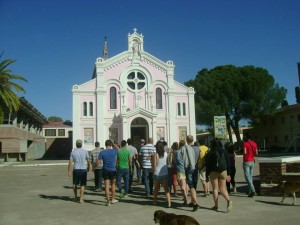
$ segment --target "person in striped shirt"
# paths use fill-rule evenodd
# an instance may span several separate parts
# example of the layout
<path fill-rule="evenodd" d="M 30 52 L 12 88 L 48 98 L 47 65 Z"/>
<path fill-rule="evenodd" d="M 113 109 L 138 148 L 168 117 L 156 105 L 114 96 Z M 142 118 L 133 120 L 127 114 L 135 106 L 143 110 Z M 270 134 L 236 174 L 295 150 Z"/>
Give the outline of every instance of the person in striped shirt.
<path fill-rule="evenodd" d="M 142 147 L 139 154 L 141 158 L 142 164 L 142 169 L 144 177 L 144 181 L 145 189 L 147 196 L 148 196 L 152 195 L 153 191 L 153 179 L 152 160 L 153 156 L 156 151 L 156 149 L 153 144 L 153 138 L 149 138 L 148 143 Z"/>

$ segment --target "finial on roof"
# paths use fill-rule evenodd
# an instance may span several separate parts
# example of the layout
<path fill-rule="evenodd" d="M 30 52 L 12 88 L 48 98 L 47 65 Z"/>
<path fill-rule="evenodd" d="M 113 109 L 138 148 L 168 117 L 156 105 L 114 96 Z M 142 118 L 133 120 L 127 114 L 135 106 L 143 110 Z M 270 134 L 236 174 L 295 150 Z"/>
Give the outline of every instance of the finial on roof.
<path fill-rule="evenodd" d="M 134 33 L 137 33 L 137 29 L 135 28 L 133 29 Z"/>
<path fill-rule="evenodd" d="M 107 38 L 105 35 L 104 40 L 104 44 L 103 57 L 104 59 L 108 59 L 108 51 L 107 42 Z"/>

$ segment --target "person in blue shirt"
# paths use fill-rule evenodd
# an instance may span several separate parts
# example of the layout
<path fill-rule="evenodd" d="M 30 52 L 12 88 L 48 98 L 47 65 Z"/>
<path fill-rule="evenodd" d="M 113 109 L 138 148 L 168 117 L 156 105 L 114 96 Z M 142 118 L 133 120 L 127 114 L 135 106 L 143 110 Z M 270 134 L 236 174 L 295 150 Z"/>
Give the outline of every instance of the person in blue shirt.
<path fill-rule="evenodd" d="M 98 158 L 96 162 L 93 167 L 93 172 L 100 162 L 101 161 L 103 162 L 102 173 L 105 185 L 105 191 L 106 199 L 107 201 L 106 206 L 110 206 L 110 205 L 118 202 L 118 201 L 115 197 L 116 180 L 117 174 L 116 164 L 117 160 L 117 155 L 119 151 L 119 147 L 114 144 L 111 140 L 106 140 L 105 145 L 106 146 L 106 150 L 105 150 L 100 153 Z M 112 199 L 110 203 L 110 200 L 110 189 L 111 187 Z"/>

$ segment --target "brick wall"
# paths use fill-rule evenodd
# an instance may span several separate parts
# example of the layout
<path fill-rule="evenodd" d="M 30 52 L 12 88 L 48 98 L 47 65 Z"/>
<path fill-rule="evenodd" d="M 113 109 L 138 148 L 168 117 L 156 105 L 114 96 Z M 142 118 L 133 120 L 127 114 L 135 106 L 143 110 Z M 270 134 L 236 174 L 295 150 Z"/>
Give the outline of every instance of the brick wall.
<path fill-rule="evenodd" d="M 277 185 L 282 181 L 300 181 L 300 161 L 296 160 L 297 161 L 292 161 L 292 156 L 291 158 L 275 159 L 273 162 L 272 159 L 260 162 L 259 164 L 260 178 L 260 195 L 271 196 L 283 196 L 283 190 Z M 299 196 L 299 192 L 297 195 Z"/>

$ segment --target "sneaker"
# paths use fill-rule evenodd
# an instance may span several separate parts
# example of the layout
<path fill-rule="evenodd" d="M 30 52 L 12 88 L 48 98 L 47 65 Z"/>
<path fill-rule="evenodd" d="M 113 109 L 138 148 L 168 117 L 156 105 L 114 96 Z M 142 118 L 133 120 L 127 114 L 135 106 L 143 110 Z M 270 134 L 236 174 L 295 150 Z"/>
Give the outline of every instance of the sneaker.
<path fill-rule="evenodd" d="M 113 204 L 117 203 L 119 201 L 116 199 L 114 199 L 110 202 Z"/>
<path fill-rule="evenodd" d="M 207 199 L 208 195 L 209 194 L 203 194 L 202 197 L 206 197 Z"/>
<path fill-rule="evenodd" d="M 227 206 L 227 211 L 228 213 L 232 211 L 232 203 L 233 205 L 232 201 L 228 201 Z"/>
<path fill-rule="evenodd" d="M 84 201 L 83 199 L 80 199 L 80 202 L 81 204 L 85 202 Z"/>
<path fill-rule="evenodd" d="M 197 205 L 199 204 L 195 204 L 194 206 L 193 204 L 193 210 L 194 212 L 197 211 L 199 206 Z"/>
<path fill-rule="evenodd" d="M 127 198 L 128 196 L 126 193 L 123 197 L 123 198 Z"/>
<path fill-rule="evenodd" d="M 218 211 L 218 207 L 217 206 L 213 206 L 211 209 L 211 210 Z"/>
<path fill-rule="evenodd" d="M 248 197 L 252 198 L 252 197 L 256 195 L 256 192 L 250 192 L 248 195 Z"/>
<path fill-rule="evenodd" d="M 110 202 L 107 202 L 105 205 L 109 207 L 111 206 Z"/>
<path fill-rule="evenodd" d="M 171 203 L 168 203 L 167 208 L 171 208 Z"/>
<path fill-rule="evenodd" d="M 124 198 L 124 194 L 122 193 L 120 193 L 119 196 L 119 198 Z"/>

